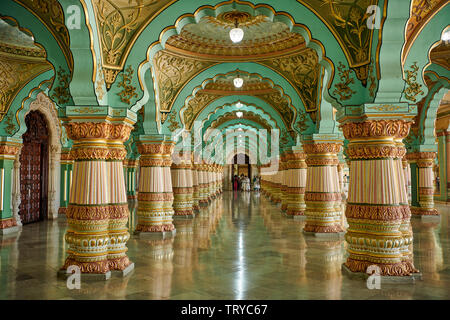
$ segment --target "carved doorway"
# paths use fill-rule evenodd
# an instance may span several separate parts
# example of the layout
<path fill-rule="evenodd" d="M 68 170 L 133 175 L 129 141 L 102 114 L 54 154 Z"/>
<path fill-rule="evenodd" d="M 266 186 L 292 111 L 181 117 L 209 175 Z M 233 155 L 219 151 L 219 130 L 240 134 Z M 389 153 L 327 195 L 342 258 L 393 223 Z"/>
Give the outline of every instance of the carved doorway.
<path fill-rule="evenodd" d="M 44 115 L 38 111 L 30 111 L 25 120 L 27 130 L 22 137 L 23 141 L 23 145 L 20 157 L 20 185 L 21 201 L 19 209 L 19 214 L 23 224 L 41 221 L 47 218 L 48 202 L 48 158 L 49 132 Z"/>

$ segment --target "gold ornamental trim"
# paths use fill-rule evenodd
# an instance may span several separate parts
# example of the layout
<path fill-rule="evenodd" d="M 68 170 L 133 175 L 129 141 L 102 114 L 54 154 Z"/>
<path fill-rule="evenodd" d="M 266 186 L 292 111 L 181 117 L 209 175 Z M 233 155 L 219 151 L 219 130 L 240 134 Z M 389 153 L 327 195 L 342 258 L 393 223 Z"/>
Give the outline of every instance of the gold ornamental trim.
<path fill-rule="evenodd" d="M 412 122 L 403 120 L 370 120 L 362 122 L 356 122 L 346 123 L 341 126 L 345 138 L 350 140 L 374 137 L 378 138 L 383 137 L 392 137 L 400 139 L 404 139 L 408 136 L 409 132 Z"/>

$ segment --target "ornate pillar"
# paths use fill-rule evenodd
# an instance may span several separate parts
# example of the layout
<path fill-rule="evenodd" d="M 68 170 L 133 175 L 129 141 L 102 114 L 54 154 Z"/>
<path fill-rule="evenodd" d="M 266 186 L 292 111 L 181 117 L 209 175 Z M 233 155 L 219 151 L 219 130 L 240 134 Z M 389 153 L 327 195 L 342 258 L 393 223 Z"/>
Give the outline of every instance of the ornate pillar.
<path fill-rule="evenodd" d="M 337 168 L 339 161 L 337 156 L 341 147 L 341 141 L 331 139 L 329 140 L 310 140 L 304 141 L 303 147 L 306 154 L 307 174 L 305 193 L 306 211 L 305 209 L 306 220 L 306 224 L 303 231 L 318 236 L 340 236 L 343 232 L 341 221 L 341 209 L 340 211 L 341 197 Z"/>
<path fill-rule="evenodd" d="M 174 197 L 173 205 L 174 213 L 174 217 L 183 218 L 193 218 L 193 202 L 192 198 L 193 194 L 193 187 L 191 167 L 190 160 L 190 154 L 188 158 L 185 154 L 180 156 L 180 163 L 172 163 L 171 170 L 172 185 Z"/>
<path fill-rule="evenodd" d="M 127 154 L 123 144 L 129 137 L 132 127 L 127 118 L 117 119 L 118 123 L 94 122 L 75 122 L 71 115 L 64 119 L 64 124 L 69 138 L 74 142 L 71 151 L 71 156 L 74 160 L 73 173 L 73 181 L 66 214 L 68 227 L 66 232 L 65 239 L 68 246 L 66 261 L 61 269 L 62 275 L 69 266 L 75 265 L 80 268 L 83 275 L 98 274 L 95 278 L 108 279 L 111 271 L 120 271 L 125 275 L 134 268 L 134 264 L 130 262 L 126 254 L 126 243 L 130 237 L 126 226 L 129 214 L 123 171 L 123 160 Z M 105 107 L 98 107 L 100 113 Z M 66 110 L 66 112 L 75 112 L 75 110 Z"/>
<path fill-rule="evenodd" d="M 20 151 L 19 151 L 15 158 L 14 163 L 14 167 L 12 179 L 12 210 L 13 216 L 16 220 L 17 226 L 22 226 L 21 218 L 19 214 L 19 209 L 21 201 L 20 178 L 20 159 L 19 157 Z"/>
<path fill-rule="evenodd" d="M 173 232 L 175 229 L 173 222 L 173 213 L 174 215 L 173 203 L 174 195 L 173 197 L 172 179 L 171 174 L 172 156 L 174 149 L 175 143 L 169 140 L 165 140 L 163 147 L 163 165 L 162 169 L 164 184 L 163 183 L 165 196 L 163 203 L 164 220 L 164 225 L 171 226 Z"/>
<path fill-rule="evenodd" d="M 208 202 L 212 201 L 214 194 L 213 196 L 214 190 L 213 171 L 213 165 L 212 163 L 208 163 L 207 168 L 207 172 L 208 190 Z"/>
<path fill-rule="evenodd" d="M 20 219 L 17 215 L 17 220 L 11 208 L 11 204 L 12 192 L 17 190 L 12 190 L 12 180 L 13 178 L 12 173 L 14 165 L 14 162 L 18 156 L 21 145 L 21 140 L 1 137 L 0 144 L 0 238 L 4 235 L 18 232 L 20 228 Z M 17 186 L 16 182 L 14 186 Z"/>
<path fill-rule="evenodd" d="M 305 215 L 306 204 L 304 199 L 305 195 L 306 182 L 307 176 L 306 154 L 301 151 L 296 151 L 290 155 L 289 164 L 289 173 L 288 173 L 291 177 L 287 192 L 289 195 L 289 201 L 287 211 L 286 213 L 288 217 L 303 216 Z"/>
<path fill-rule="evenodd" d="M 276 203 L 281 203 L 281 173 L 280 168 L 282 168 L 280 165 L 279 168 L 272 176 L 273 185 L 271 197 L 271 201 L 275 202 Z M 281 162 L 282 161 L 279 161 L 279 165 Z"/>
<path fill-rule="evenodd" d="M 398 113 L 386 114 L 392 106 L 367 104 L 360 108 L 365 110 L 359 121 L 355 123 L 355 117 L 344 117 L 342 127 L 345 138 L 349 140 L 347 151 L 350 162 L 350 181 L 346 212 L 347 221 L 349 225 L 345 238 L 348 244 L 348 251 L 349 255 L 344 265 L 345 269 L 351 273 L 366 273 L 368 267 L 374 265 L 380 268 L 381 276 L 407 276 L 418 271 L 414 267 L 412 259 L 412 234 L 410 226 L 410 212 L 408 204 L 402 166 L 402 158 L 406 152 L 402 140 L 408 135 L 414 111 L 406 104 L 394 105 Z M 385 111 L 379 116 L 378 111 Z"/>
<path fill-rule="evenodd" d="M 288 206 L 289 199 L 289 195 L 287 191 L 288 189 L 288 180 L 290 180 L 289 169 L 289 164 L 288 160 L 290 157 L 290 152 L 288 152 L 281 155 L 280 170 L 280 191 L 281 209 L 282 211 L 286 211 Z"/>
<path fill-rule="evenodd" d="M 193 209 L 194 211 L 198 211 L 200 209 L 199 202 L 199 197 L 200 199 L 199 192 L 199 164 L 193 163 L 192 164 L 192 171 L 193 191 Z"/>
<path fill-rule="evenodd" d="M 414 152 L 406 155 L 411 164 L 412 178 L 412 197 L 411 214 L 419 216 L 439 216 L 439 212 L 434 207 L 434 176 L 433 167 L 436 156 L 436 152 Z"/>
<path fill-rule="evenodd" d="M 208 192 L 207 175 L 206 168 L 207 170 L 207 165 L 204 161 L 202 164 L 198 164 L 197 170 L 198 174 L 199 192 L 199 205 L 202 206 L 206 206 L 208 203 Z"/>
<path fill-rule="evenodd" d="M 175 229 L 170 217 L 166 217 L 167 202 L 172 206 L 173 196 L 171 182 L 171 177 L 169 176 L 169 187 L 165 185 L 167 180 L 164 174 L 166 165 L 172 161 L 163 156 L 166 151 L 164 146 L 166 142 L 163 136 L 147 136 L 140 139 L 138 143 L 138 150 L 141 155 L 140 160 L 140 170 L 138 200 L 138 208 L 137 213 L 138 221 L 135 232 L 141 237 L 148 238 L 163 238 L 175 235 Z M 170 164 L 168 168 L 170 171 Z"/>
<path fill-rule="evenodd" d="M 60 207 L 58 211 L 59 214 L 65 214 L 69 203 L 69 198 L 72 179 L 73 165 L 73 160 L 70 154 L 70 149 L 62 149 L 60 157 Z"/>

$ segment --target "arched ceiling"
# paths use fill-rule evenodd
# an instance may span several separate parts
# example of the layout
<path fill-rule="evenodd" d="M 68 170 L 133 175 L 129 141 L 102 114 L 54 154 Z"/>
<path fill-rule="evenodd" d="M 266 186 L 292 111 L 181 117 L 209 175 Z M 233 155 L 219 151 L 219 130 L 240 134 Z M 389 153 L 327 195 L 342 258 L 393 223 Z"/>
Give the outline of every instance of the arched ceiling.
<path fill-rule="evenodd" d="M 45 49 L 41 46 L 36 44 L 30 31 L 19 27 L 16 21 L 10 17 L 0 17 L 0 122 L 5 117 L 13 100 L 22 88 L 29 82 L 44 72 L 52 69 L 52 65 L 46 61 L 47 55 Z M 11 127 L 11 131 L 7 128 L 4 130 L 11 133 L 16 130 Z M 7 121 L 11 122 L 12 118 Z"/>

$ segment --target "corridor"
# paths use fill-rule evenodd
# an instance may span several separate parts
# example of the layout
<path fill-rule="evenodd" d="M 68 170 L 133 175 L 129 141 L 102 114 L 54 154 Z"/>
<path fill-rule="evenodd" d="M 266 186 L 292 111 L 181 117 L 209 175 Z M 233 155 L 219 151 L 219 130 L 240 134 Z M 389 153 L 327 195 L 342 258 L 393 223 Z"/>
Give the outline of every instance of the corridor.
<path fill-rule="evenodd" d="M 382 285 L 381 289 L 368 290 L 365 281 L 350 278 L 340 270 L 346 258 L 346 243 L 344 239 L 337 241 L 320 241 L 311 236 L 305 236 L 302 231 L 305 222 L 284 217 L 279 206 L 274 205 L 268 198 L 255 192 L 236 192 L 226 191 L 207 207 L 200 210 L 193 219 L 173 220 L 177 231 L 175 238 L 164 240 L 142 240 L 133 235 L 128 242 L 128 256 L 135 264 L 135 270 L 125 278 L 114 277 L 107 281 L 82 282 L 80 289 L 69 290 L 64 280 L 57 279 L 57 272 L 64 262 L 66 250 L 64 240 L 67 222 L 63 214 L 56 220 L 48 220 L 23 226 L 21 233 L 16 237 L 0 239 L 0 299 L 178 299 L 182 300 L 267 299 L 283 300 L 288 299 L 450 299 L 450 247 L 449 230 L 450 210 L 449 206 L 436 205 L 441 215 L 439 223 L 425 222 L 416 218 L 411 218 L 414 235 L 414 264 L 422 272 L 422 280 L 412 284 Z M 132 235 L 137 221 L 135 204 L 130 202 L 130 213 L 129 230 Z"/>

